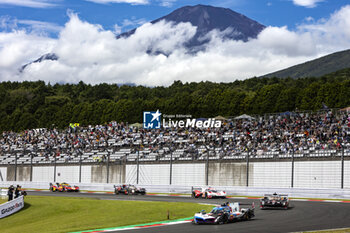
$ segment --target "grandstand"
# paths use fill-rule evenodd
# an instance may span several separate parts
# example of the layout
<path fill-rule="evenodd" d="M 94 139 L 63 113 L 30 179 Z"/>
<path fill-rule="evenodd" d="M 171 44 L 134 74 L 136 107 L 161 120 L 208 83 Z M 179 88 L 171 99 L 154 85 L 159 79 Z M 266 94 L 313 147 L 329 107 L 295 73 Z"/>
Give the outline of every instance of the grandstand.
<path fill-rule="evenodd" d="M 275 115 L 246 119 L 226 121 L 220 129 L 174 129 L 176 128 L 150 131 L 112 122 L 106 125 L 102 125 L 74 128 L 68 128 L 64 130 L 50 129 L 32 129 L 20 133 L 8 132 L 3 132 L 0 141 L 0 164 L 6 165 L 11 164 L 54 164 L 94 163 L 109 162 L 113 163 L 142 162 L 168 162 L 172 159 L 173 161 L 230 160 L 245 160 L 249 154 L 249 159 L 268 159 L 272 160 L 293 158 L 304 159 L 336 158 L 342 156 L 350 156 L 350 113 L 339 111 L 327 111 L 323 112 Z"/>

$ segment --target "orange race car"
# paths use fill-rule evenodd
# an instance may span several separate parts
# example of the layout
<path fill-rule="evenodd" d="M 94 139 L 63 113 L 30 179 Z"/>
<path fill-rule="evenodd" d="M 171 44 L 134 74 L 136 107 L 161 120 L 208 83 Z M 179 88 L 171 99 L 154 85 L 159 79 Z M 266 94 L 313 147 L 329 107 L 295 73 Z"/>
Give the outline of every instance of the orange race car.
<path fill-rule="evenodd" d="M 49 190 L 53 192 L 59 191 L 60 192 L 79 192 L 79 187 L 77 186 L 72 186 L 67 183 L 63 182 L 64 183 L 59 183 L 53 184 L 55 183 L 50 183 L 50 187 Z"/>

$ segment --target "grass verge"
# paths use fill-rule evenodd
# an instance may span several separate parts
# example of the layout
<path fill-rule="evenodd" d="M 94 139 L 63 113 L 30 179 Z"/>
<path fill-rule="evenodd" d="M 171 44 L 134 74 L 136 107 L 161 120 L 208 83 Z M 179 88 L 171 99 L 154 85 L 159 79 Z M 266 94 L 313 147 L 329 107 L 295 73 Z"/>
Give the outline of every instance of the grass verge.
<path fill-rule="evenodd" d="M 350 228 L 346 229 L 339 229 L 329 230 L 313 231 L 312 232 L 308 231 L 307 233 L 348 233 L 350 232 Z"/>
<path fill-rule="evenodd" d="M 3 233 L 9 233 L 24 232 L 28 233 L 35 232 L 67 232 L 87 230 L 138 224 L 168 220 L 168 210 L 170 220 L 178 219 L 193 216 L 195 212 L 203 209 L 210 210 L 210 206 L 192 203 L 152 202 L 105 200 L 86 198 L 53 197 L 35 196 L 27 196 L 25 199 L 25 206 L 22 210 L 15 214 L 6 218 L 0 219 L 0 231 Z"/>

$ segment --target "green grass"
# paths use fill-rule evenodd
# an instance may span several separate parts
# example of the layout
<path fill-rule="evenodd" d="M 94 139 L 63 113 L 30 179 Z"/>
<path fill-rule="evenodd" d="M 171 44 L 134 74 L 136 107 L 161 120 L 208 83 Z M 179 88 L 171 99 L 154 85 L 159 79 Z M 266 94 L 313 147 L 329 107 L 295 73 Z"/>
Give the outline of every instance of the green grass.
<path fill-rule="evenodd" d="M 83 230 L 88 230 L 129 225 L 146 223 L 167 220 L 167 213 L 169 209 L 170 220 L 183 218 L 192 216 L 197 212 L 203 209 L 210 210 L 212 206 L 202 205 L 191 203 L 153 202 L 105 200 L 86 198 L 53 197 L 35 196 L 25 197 L 25 208 L 13 215 L 0 220 L 0 232 L 5 233 L 9 233 L 24 232 L 28 233 L 47 232 L 69 232 Z"/>
<path fill-rule="evenodd" d="M 338 229 L 330 230 L 324 230 L 320 231 L 308 232 L 306 233 L 348 233 L 350 232 L 350 228 L 348 229 L 340 229 L 336 230 Z"/>
<path fill-rule="evenodd" d="M 0 199 L 0 204 L 2 204 L 8 201 L 6 200 L 8 199 Z"/>

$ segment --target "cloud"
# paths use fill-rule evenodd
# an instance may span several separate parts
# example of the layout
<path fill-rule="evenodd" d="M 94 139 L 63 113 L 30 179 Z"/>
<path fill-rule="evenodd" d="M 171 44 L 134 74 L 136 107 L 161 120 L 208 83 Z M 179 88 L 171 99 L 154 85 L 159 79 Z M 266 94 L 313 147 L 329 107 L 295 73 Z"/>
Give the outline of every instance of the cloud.
<path fill-rule="evenodd" d="M 130 19 L 124 19 L 121 25 L 116 24 L 115 26 L 114 24 L 114 33 L 118 35 L 122 33 L 124 31 L 128 29 L 132 29 L 144 24 L 148 21 L 147 20 L 143 18 L 139 19 L 133 17 Z"/>
<path fill-rule="evenodd" d="M 30 27 L 31 31 L 38 33 L 38 34 L 43 33 L 50 32 L 55 33 L 59 33 L 63 28 L 60 26 L 54 23 L 40 21 L 32 20 L 18 20 L 18 24 L 25 25 Z"/>
<path fill-rule="evenodd" d="M 160 5 L 164 7 L 172 7 L 173 5 L 177 0 L 161 0 Z"/>
<path fill-rule="evenodd" d="M 150 86 L 169 85 L 175 80 L 182 80 L 183 82 L 200 81 L 228 82 L 262 75 L 310 60 L 334 52 L 350 48 L 350 6 L 345 6 L 326 19 L 308 22 L 304 21 L 294 32 L 286 27 L 268 27 L 259 34 L 258 38 L 252 39 L 247 42 L 228 40 L 223 40 L 223 32 L 214 31 L 208 34 L 210 41 L 204 50 L 194 54 L 187 53 L 184 44 L 196 33 L 196 28 L 188 23 L 175 24 L 162 21 L 156 24 L 147 23 L 138 28 L 134 34 L 127 38 L 116 39 L 114 32 L 104 29 L 100 26 L 83 21 L 75 14 L 70 14 L 70 19 L 61 31 L 57 39 L 52 39 L 44 35 L 38 35 L 18 29 L 13 31 L 0 33 L 0 81 L 44 80 L 51 83 L 62 82 L 75 83 L 81 81 L 92 84 L 104 82 L 111 83 L 131 83 Z M 29 65 L 22 73 L 18 73 L 18 68 L 46 53 L 56 53 L 60 59 L 56 61 L 49 60 Z M 150 55 L 149 50 L 158 51 L 164 51 L 166 55 L 162 54 Z"/>
<path fill-rule="evenodd" d="M 305 7 L 309 8 L 313 8 L 317 6 L 317 3 L 325 1 L 323 0 L 293 0 L 293 3 L 296 5 Z"/>
<path fill-rule="evenodd" d="M 31 62 L 33 58 L 37 58 L 38 54 L 44 54 L 48 51 L 52 50 L 56 41 L 52 39 L 46 37 L 38 36 L 30 34 L 23 30 L 19 30 L 8 33 L 0 32 L 0 75 L 6 78 L 2 79 L 5 80 L 16 81 L 11 78 L 11 76 L 16 74 L 18 69 L 24 64 Z M 20 81 L 21 77 L 17 76 L 16 80 Z"/>
<path fill-rule="evenodd" d="M 54 7 L 58 5 L 53 3 L 52 2 L 54 1 L 46 0 L 0 0 L 0 5 L 12 5 L 25 7 L 38 8 L 45 8 Z"/>
<path fill-rule="evenodd" d="M 134 5 L 145 5 L 149 4 L 149 1 L 147 0 L 84 0 L 87 1 L 92 2 L 100 4 L 118 3 L 128 3 Z"/>
<path fill-rule="evenodd" d="M 57 34 L 64 28 L 54 23 L 32 20 L 27 20 L 19 19 L 4 15 L 6 16 L 0 16 L 0 30 L 1 28 L 3 32 L 8 32 L 20 30 L 25 31 L 28 33 L 39 35 L 49 35 L 50 33 Z"/>

